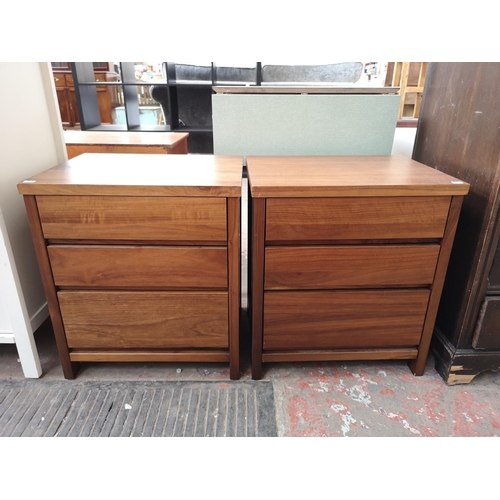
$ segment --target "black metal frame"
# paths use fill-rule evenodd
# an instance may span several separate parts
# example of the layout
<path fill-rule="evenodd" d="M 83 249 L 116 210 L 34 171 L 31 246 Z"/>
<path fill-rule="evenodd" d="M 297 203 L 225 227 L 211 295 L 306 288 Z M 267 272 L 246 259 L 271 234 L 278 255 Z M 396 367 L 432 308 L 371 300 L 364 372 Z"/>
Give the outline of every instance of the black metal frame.
<path fill-rule="evenodd" d="M 182 92 L 179 96 L 180 88 L 185 92 L 193 91 L 198 88 L 202 92 L 214 93 L 213 86 L 217 84 L 217 65 L 211 61 L 211 80 L 177 83 L 175 63 L 169 62 L 163 62 L 166 78 L 165 83 L 140 84 L 151 87 L 165 87 L 167 97 L 167 105 L 161 105 L 165 115 L 165 125 L 151 126 L 140 125 L 139 106 L 137 91 L 139 83 L 135 80 L 134 71 L 134 62 L 120 62 L 122 82 L 95 82 L 93 62 L 72 62 L 71 66 L 75 87 L 76 98 L 82 130 L 117 131 L 180 131 L 189 132 L 188 146 L 196 152 L 211 152 L 213 140 L 213 131 L 211 123 L 211 102 L 210 106 L 210 125 L 195 125 L 185 126 L 179 123 L 179 106 L 182 101 Z M 123 89 L 126 125 L 102 124 L 97 99 L 97 86 L 117 86 Z M 259 86 L 262 82 L 262 64 L 258 61 L 255 65 L 255 80 L 249 84 Z M 235 82 L 234 85 L 248 84 L 248 82 Z M 194 147 L 196 142 L 200 144 L 199 148 Z"/>

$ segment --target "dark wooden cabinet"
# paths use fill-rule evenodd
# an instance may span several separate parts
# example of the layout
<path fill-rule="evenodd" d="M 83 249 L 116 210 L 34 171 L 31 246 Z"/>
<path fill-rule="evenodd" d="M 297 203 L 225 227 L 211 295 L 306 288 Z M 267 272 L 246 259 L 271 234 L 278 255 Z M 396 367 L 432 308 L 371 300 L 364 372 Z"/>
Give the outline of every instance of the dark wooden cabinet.
<path fill-rule="evenodd" d="M 465 199 L 447 274 L 437 318 L 432 347 L 437 369 L 448 384 L 468 383 L 483 371 L 500 369 L 500 251 L 499 247 L 500 227 L 500 102 L 497 95 L 500 85 L 500 63 L 430 63 L 428 71 L 413 155 L 413 159 L 470 183 L 470 192 Z"/>

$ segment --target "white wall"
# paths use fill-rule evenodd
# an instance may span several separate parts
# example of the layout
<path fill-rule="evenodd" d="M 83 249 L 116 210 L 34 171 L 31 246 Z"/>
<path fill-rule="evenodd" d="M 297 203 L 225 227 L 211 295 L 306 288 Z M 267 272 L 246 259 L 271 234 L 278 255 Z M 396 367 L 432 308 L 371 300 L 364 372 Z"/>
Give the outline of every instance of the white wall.
<path fill-rule="evenodd" d="M 8 236 L 28 313 L 35 327 L 47 317 L 46 301 L 29 228 L 22 196 L 17 193 L 17 182 L 58 164 L 66 159 L 62 128 L 49 63 L 0 63 L 0 207 L 3 213 Z M 9 326 L 9 320 L 5 316 L 8 312 L 3 305 L 0 309 L 0 329 Z"/>
<path fill-rule="evenodd" d="M 411 158 L 413 150 L 417 128 L 415 127 L 400 127 L 396 129 L 395 134 L 394 141 L 391 154 L 400 154 Z"/>

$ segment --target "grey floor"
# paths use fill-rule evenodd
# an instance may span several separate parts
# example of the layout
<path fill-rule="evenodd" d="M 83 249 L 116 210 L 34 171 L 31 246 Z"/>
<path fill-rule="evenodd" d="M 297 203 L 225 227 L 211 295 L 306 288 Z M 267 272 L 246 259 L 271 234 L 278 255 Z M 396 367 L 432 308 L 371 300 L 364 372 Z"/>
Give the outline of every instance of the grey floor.
<path fill-rule="evenodd" d="M 278 436 L 308 437 L 339 436 L 365 437 L 484 436 L 500 436 L 500 373 L 487 372 L 480 375 L 467 385 L 447 386 L 436 371 L 430 356 L 425 373 L 422 377 L 413 377 L 405 362 L 396 361 L 372 362 L 273 363 L 265 365 L 263 381 L 271 381 L 273 388 Z M 229 379 L 229 370 L 227 364 L 165 363 L 84 363 L 75 381 L 65 381 L 59 361 L 51 324 L 49 320 L 35 333 L 43 371 L 40 381 L 60 381 L 68 384 L 85 381 L 118 383 L 126 381 L 195 381 L 232 383 Z M 0 381 L 24 380 L 15 345 L 0 345 Z M 248 328 L 242 317 L 242 382 L 251 380 Z"/>

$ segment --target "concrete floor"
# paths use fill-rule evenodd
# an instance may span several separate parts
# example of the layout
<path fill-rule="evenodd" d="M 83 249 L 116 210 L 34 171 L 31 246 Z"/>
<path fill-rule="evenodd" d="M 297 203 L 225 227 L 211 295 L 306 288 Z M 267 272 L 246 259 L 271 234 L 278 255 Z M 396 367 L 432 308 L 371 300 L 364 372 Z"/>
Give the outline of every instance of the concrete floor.
<path fill-rule="evenodd" d="M 433 367 L 433 359 L 429 358 L 424 376 L 414 378 L 404 361 L 364 362 L 279 363 L 265 364 L 264 379 L 273 382 L 278 432 L 279 436 L 299 437 L 348 436 L 357 437 L 478 436 L 500 436 L 500 373 L 483 373 L 467 385 L 447 386 Z M 85 363 L 78 374 L 77 380 L 123 381 L 128 380 L 172 380 L 229 381 L 229 368 L 224 364 L 148 363 Z M 41 360 L 44 380 L 64 380 L 50 321 L 47 321 L 35 334 Z M 3 344 L 0 348 L 0 379 L 24 379 L 15 345 Z M 242 381 L 251 380 L 248 326 L 243 315 L 242 342 Z"/>

